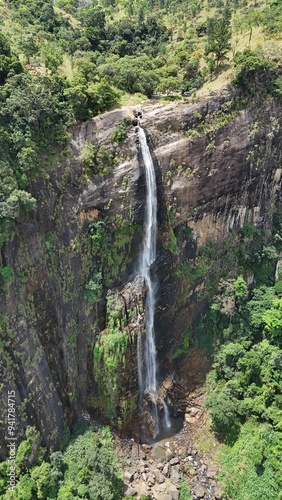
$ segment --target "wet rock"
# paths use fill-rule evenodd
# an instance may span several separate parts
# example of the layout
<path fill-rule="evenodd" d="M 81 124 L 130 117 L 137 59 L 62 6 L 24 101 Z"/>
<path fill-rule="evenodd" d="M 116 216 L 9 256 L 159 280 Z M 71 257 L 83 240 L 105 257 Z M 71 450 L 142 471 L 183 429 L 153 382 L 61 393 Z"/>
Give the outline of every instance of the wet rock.
<path fill-rule="evenodd" d="M 205 497 L 205 490 L 202 485 L 198 484 L 194 489 L 194 493 L 197 498 L 201 498 L 200 499 Z"/>

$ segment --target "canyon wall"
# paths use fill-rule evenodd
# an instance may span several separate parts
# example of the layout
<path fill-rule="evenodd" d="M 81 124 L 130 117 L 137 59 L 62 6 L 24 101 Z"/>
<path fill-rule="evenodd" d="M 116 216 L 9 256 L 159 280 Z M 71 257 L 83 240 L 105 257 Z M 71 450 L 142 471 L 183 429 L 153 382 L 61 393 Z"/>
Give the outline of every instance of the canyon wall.
<path fill-rule="evenodd" d="M 16 390 L 19 431 L 32 424 L 39 430 L 46 445 L 53 448 L 58 446 L 68 425 L 81 418 L 96 418 L 128 433 L 138 434 L 137 410 L 138 390 L 136 348 L 138 326 L 144 331 L 144 283 L 136 278 L 135 270 L 143 233 L 145 178 L 135 125 L 134 106 L 102 115 L 72 130 L 69 148 L 54 165 L 42 165 L 42 171 L 32 179 L 31 192 L 38 199 L 36 211 L 11 224 L 11 236 L 1 249 L 1 266 L 12 268 L 13 276 L 8 283 L 1 282 L 0 324 L 1 328 L 1 394 L 2 444 L 4 437 L 8 390 Z M 180 396 L 174 390 L 176 379 L 185 385 L 185 376 L 191 388 L 203 380 L 208 364 L 186 363 L 196 348 L 204 359 L 211 332 L 203 332 L 204 345 L 197 341 L 201 316 L 205 314 L 210 283 L 219 278 L 222 270 L 230 277 L 236 277 L 240 266 L 235 258 L 230 260 L 231 250 L 242 242 L 242 229 L 251 223 L 262 231 L 266 242 L 272 231 L 281 187 L 281 111 L 270 97 L 261 103 L 243 102 L 240 96 L 226 91 L 197 103 L 153 103 L 144 107 L 142 121 L 155 165 L 158 189 L 158 254 L 154 269 L 158 282 L 158 296 L 156 314 L 156 339 L 159 363 L 159 377 L 171 383 L 162 389 L 175 407 Z M 256 278 L 251 274 L 248 278 L 250 285 Z"/>

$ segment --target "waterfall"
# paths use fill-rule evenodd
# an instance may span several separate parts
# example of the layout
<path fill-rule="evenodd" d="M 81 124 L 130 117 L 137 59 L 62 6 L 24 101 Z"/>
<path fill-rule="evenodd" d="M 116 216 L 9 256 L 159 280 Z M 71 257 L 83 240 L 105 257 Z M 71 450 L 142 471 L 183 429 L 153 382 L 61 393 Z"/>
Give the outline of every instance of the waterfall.
<path fill-rule="evenodd" d="M 139 126 L 139 137 L 141 150 L 144 162 L 146 182 L 146 198 L 143 248 L 140 256 L 139 269 L 139 274 L 144 277 L 147 287 L 145 310 L 146 312 L 146 336 L 144 348 L 144 372 L 142 366 L 142 351 L 141 336 L 140 331 L 138 337 L 137 351 L 138 373 L 140 397 L 142 398 L 145 392 L 149 394 L 153 406 L 152 413 L 155 423 L 155 428 L 157 435 L 160 430 L 158 408 L 157 404 L 158 400 L 163 404 L 164 412 L 164 426 L 169 428 L 170 424 L 168 408 L 165 402 L 158 396 L 157 389 L 157 356 L 155 343 L 154 326 L 154 314 L 156 299 L 156 287 L 151 275 L 151 266 L 156 259 L 157 219 L 157 191 L 155 171 L 152 159 L 143 128 Z"/>
<path fill-rule="evenodd" d="M 141 331 L 140 320 L 141 322 L 141 317 L 138 305 L 137 306 L 137 355 L 138 375 L 138 382 L 140 394 L 143 394 L 144 390 L 143 378 L 142 369 L 142 346 Z"/>

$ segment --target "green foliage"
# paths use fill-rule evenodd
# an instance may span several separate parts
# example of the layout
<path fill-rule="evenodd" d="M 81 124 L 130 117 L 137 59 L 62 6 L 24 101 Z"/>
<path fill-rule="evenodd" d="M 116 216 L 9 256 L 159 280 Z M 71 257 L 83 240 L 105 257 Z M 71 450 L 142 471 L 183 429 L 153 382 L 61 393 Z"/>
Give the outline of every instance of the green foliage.
<path fill-rule="evenodd" d="M 21 467 L 21 471 L 16 486 L 16 500 L 51 500 L 82 499 L 105 500 L 103 499 L 116 500 L 122 498 L 121 492 L 123 485 L 117 461 L 114 452 L 112 436 L 108 428 L 88 429 L 81 429 L 77 428 L 64 452 L 55 452 L 51 454 L 50 461 L 42 461 L 42 455 L 40 465 L 31 465 L 30 458 L 34 453 L 34 444 L 39 435 L 33 427 L 32 431 L 35 435 L 32 445 L 30 437 L 19 445 L 17 456 L 17 464 Z M 3 486 L 0 479 L 0 493 L 3 500 L 11 499 L 8 490 L 5 494 L 6 484 Z M 5 471 L 5 461 L 0 469 L 0 478 Z M 24 471 L 22 468 L 25 464 Z"/>
<path fill-rule="evenodd" d="M 180 356 L 187 353 L 189 351 L 190 343 L 190 337 L 189 332 L 185 332 L 183 335 L 181 344 L 172 355 L 172 359 L 175 359 Z"/>
<path fill-rule="evenodd" d="M 262 498 L 267 498 L 273 500 L 279 499 L 279 493 L 280 489 L 277 481 L 278 477 L 277 473 L 281 476 L 279 471 L 277 460 L 279 460 L 277 453 L 282 444 L 281 437 L 274 433 L 270 426 L 266 424 L 262 425 L 258 425 L 254 420 L 251 420 L 242 427 L 238 439 L 234 445 L 225 449 L 222 459 L 223 470 L 221 476 L 226 485 L 226 493 L 228 497 L 237 500 L 258 500 Z M 276 461 L 276 467 L 273 466 Z"/>
<path fill-rule="evenodd" d="M 96 145 L 86 140 L 81 149 L 81 160 L 84 165 L 88 171 L 89 171 L 94 164 L 95 164 L 97 152 L 97 148 Z"/>
<path fill-rule="evenodd" d="M 8 265 L 9 266 L 5 266 L 0 269 L 0 276 L 3 281 L 5 285 L 7 285 L 13 280 L 14 276 L 14 271 L 12 267 Z"/>
<path fill-rule="evenodd" d="M 92 276 L 92 277 L 89 282 L 85 287 L 84 295 L 89 303 L 92 304 L 96 302 L 100 297 L 102 292 L 102 277 L 101 273 L 97 273 Z"/>
<path fill-rule="evenodd" d="M 94 253 L 100 260 L 100 272 L 102 273 L 103 283 L 107 286 L 124 270 L 127 263 L 127 249 L 129 249 L 136 227 L 135 225 L 131 224 L 119 214 L 116 214 L 112 224 L 108 226 L 106 222 L 102 220 L 97 220 L 89 224 L 89 232 L 92 243 L 92 249 Z"/>
<path fill-rule="evenodd" d="M 12 53 L 7 38 L 0 32 L 0 85 L 3 85 L 7 79 L 15 74 L 20 73 L 23 71 L 22 65 L 21 65 L 19 60 L 16 55 Z"/>
<path fill-rule="evenodd" d="M 203 81 L 202 75 L 200 69 L 200 58 L 196 56 L 190 58 L 186 63 L 184 67 L 184 72 L 182 84 L 182 92 L 189 91 L 191 91 L 197 89 L 202 85 Z"/>
<path fill-rule="evenodd" d="M 207 405 L 210 411 L 214 427 L 219 436 L 227 445 L 222 458 L 223 476 L 227 494 L 233 499 L 257 498 L 265 496 L 267 490 L 271 492 L 271 498 L 275 498 L 282 485 L 282 477 L 280 473 L 278 456 L 281 448 L 282 434 L 281 420 L 282 416 L 281 399 L 282 384 L 281 367 L 282 360 L 281 339 L 282 328 L 281 303 L 281 289 L 278 283 L 271 287 L 262 286 L 253 290 L 251 295 L 248 299 L 245 281 L 240 277 L 233 283 L 235 298 L 240 299 L 240 305 L 233 301 L 234 307 L 229 310 L 229 325 L 224 319 L 225 311 L 217 307 L 213 309 L 217 317 L 217 327 L 228 340 L 218 349 L 212 371 L 209 376 Z M 254 424 L 260 430 L 254 433 Z M 244 476 L 245 482 L 241 481 Z"/>
<path fill-rule="evenodd" d="M 180 500 L 192 500 L 191 492 L 188 484 L 186 481 L 182 481 L 180 485 Z"/>
<path fill-rule="evenodd" d="M 124 57 L 111 64 L 111 66 L 102 66 L 100 71 L 102 75 L 111 72 L 114 84 L 119 88 L 130 93 L 139 92 L 150 97 L 154 92 L 158 81 L 158 77 L 154 70 L 154 65 L 152 60 L 147 55 L 137 56 L 139 57 L 126 55 Z"/>
<path fill-rule="evenodd" d="M 83 434 L 73 438 L 67 448 L 63 455 L 63 470 L 65 470 L 63 484 L 59 489 L 57 498 L 61 500 L 72 497 L 102 500 L 106 498 L 113 500 L 121 497 L 121 492 L 122 482 L 119 475 L 117 461 L 113 452 L 113 443 L 109 430 L 106 428 L 94 433 L 90 428 Z"/>
<path fill-rule="evenodd" d="M 276 68 L 275 64 L 258 51 L 255 52 L 250 49 L 246 49 L 242 52 L 238 52 L 234 57 L 234 61 L 236 73 L 234 84 L 240 86 L 244 92 L 252 95 L 259 90 L 261 92 L 273 91 L 273 82 L 276 75 Z"/>
<path fill-rule="evenodd" d="M 213 64 L 215 64 L 216 69 L 223 60 L 227 58 L 227 54 L 231 48 L 230 40 L 231 36 L 230 20 L 231 18 L 230 11 L 225 10 L 223 17 L 216 17 L 208 19 L 207 24 L 207 32 L 208 38 L 207 43 L 205 49 L 205 56 L 207 57 L 212 54 L 213 59 L 207 59 L 210 65 L 210 69 L 213 70 Z"/>
<path fill-rule="evenodd" d="M 95 344 L 93 353 L 94 369 L 94 375 L 99 387 L 99 392 L 105 406 L 107 416 L 111 418 L 115 416 L 120 377 L 125 364 L 125 353 L 128 342 L 128 332 L 125 326 L 127 321 L 126 317 L 122 317 L 122 308 L 120 304 L 115 305 L 110 296 L 107 299 L 107 326 L 105 331 L 101 333 Z"/>
<path fill-rule="evenodd" d="M 81 149 L 81 159 L 84 166 L 88 175 L 104 175 L 110 172 L 113 167 L 115 160 L 114 155 L 104 146 L 98 146 L 86 140 Z"/>
<path fill-rule="evenodd" d="M 128 133 L 128 129 L 131 124 L 131 120 L 129 117 L 129 121 L 126 116 L 122 123 L 118 126 L 111 136 L 110 138 L 111 142 L 122 143 L 124 142 L 126 138 Z"/>
<path fill-rule="evenodd" d="M 168 234 L 163 244 L 163 247 L 171 252 L 171 253 L 175 254 L 177 251 L 177 239 L 173 231 L 173 229 L 171 229 Z"/>
<path fill-rule="evenodd" d="M 102 78 L 100 82 L 96 83 L 92 83 L 86 86 L 82 83 L 78 82 L 74 80 L 73 84 L 66 89 L 65 95 L 74 113 L 76 119 L 80 122 L 90 119 L 91 117 L 104 112 L 118 106 L 119 105 L 120 93 L 112 86 L 108 82 L 106 78 Z"/>
<path fill-rule="evenodd" d="M 235 295 L 236 298 L 241 299 L 247 295 L 247 285 L 243 277 L 241 276 L 240 275 L 234 283 Z"/>
<path fill-rule="evenodd" d="M 264 26 L 265 30 L 267 34 L 276 36 L 280 34 L 282 30 L 282 22 L 281 1 L 271 1 L 266 2 L 265 8 L 263 9 L 261 17 L 261 21 Z"/>
<path fill-rule="evenodd" d="M 36 201 L 32 195 L 26 191 L 29 181 L 30 173 L 39 169 L 39 157 L 49 148 L 49 144 L 57 145 L 66 140 L 66 127 L 69 122 L 69 113 L 63 93 L 66 83 L 63 79 L 56 77 L 48 78 L 43 76 L 34 80 L 30 75 L 21 74 L 16 76 L 11 76 L 0 90 L 1 109 L 0 114 L 0 130 L 1 134 L 0 147 L 1 156 L 0 173 L 1 182 L 0 195 L 0 218 L 7 219 L 18 219 L 23 214 L 35 208 Z M 32 101 L 32 108 L 29 106 Z"/>
<path fill-rule="evenodd" d="M 192 286 L 196 282 L 198 278 L 201 278 L 205 276 L 214 264 L 214 260 L 216 256 L 216 252 L 214 242 L 210 241 L 208 245 L 204 245 L 199 248 L 198 254 L 194 260 L 187 259 L 180 267 L 175 273 L 179 276 L 185 277 L 186 282 L 188 287 Z"/>
<path fill-rule="evenodd" d="M 41 441 L 40 435 L 38 431 L 33 427 L 28 426 L 25 433 L 26 439 L 21 442 L 17 450 L 16 459 L 16 464 L 21 470 L 25 470 L 32 465 L 39 463 L 43 457 L 43 449 L 44 448 L 40 447 Z"/>
<path fill-rule="evenodd" d="M 282 347 L 282 298 L 278 298 L 273 300 L 272 307 L 264 312 L 262 316 L 262 321 L 265 325 L 265 329 L 270 335 L 273 339 L 277 339 Z"/>

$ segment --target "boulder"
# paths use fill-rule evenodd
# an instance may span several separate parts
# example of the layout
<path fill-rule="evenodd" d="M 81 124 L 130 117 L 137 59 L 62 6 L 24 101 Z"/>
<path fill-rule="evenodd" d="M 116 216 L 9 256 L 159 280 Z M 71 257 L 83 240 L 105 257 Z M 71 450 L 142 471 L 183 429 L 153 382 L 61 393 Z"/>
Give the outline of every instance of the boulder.
<path fill-rule="evenodd" d="M 177 457 L 175 457 L 171 459 L 169 463 L 170 463 L 170 465 L 174 466 L 178 464 L 179 464 L 179 458 Z"/>
<path fill-rule="evenodd" d="M 170 466 L 169 464 L 165 464 L 163 468 L 163 474 L 165 477 L 169 477 L 170 471 Z"/>
<path fill-rule="evenodd" d="M 138 488 L 138 493 L 141 497 L 145 497 L 149 494 L 149 490 L 145 482 L 141 482 Z"/>
<path fill-rule="evenodd" d="M 165 453 L 166 459 L 168 461 L 170 461 L 173 457 L 174 455 L 170 448 L 168 448 Z"/>
<path fill-rule="evenodd" d="M 149 474 L 147 478 L 147 485 L 149 486 L 153 486 L 155 483 L 155 478 L 153 474 Z"/>
<path fill-rule="evenodd" d="M 130 471 L 125 471 L 124 474 L 124 481 L 125 483 L 129 483 L 133 481 L 134 477 L 134 474 Z"/>
<path fill-rule="evenodd" d="M 171 482 L 175 485 L 178 485 L 180 481 L 180 476 L 178 471 L 174 468 L 171 470 L 170 477 Z"/>
<path fill-rule="evenodd" d="M 158 470 L 156 470 L 155 473 L 155 479 L 158 484 L 161 484 L 165 482 L 165 476 Z"/>
<path fill-rule="evenodd" d="M 218 470 L 217 472 L 217 467 L 212 465 L 213 466 L 209 466 L 206 471 L 206 475 L 209 479 L 214 478 L 217 474 Z"/>
<path fill-rule="evenodd" d="M 171 485 L 169 488 L 169 494 L 171 495 L 171 499 L 174 500 L 179 500 L 180 493 L 179 492 L 176 486 L 175 485 Z"/>
<path fill-rule="evenodd" d="M 137 491 L 133 488 L 130 486 L 129 488 L 128 486 L 124 492 L 124 496 L 126 497 L 130 497 L 135 496 L 137 495 Z"/>
<path fill-rule="evenodd" d="M 197 484 L 195 488 L 194 489 L 194 493 L 197 499 L 200 499 L 205 497 L 206 490 L 205 492 L 205 490 L 201 484 Z"/>

